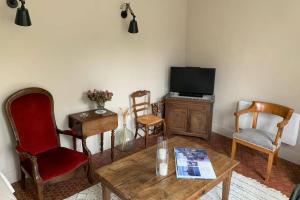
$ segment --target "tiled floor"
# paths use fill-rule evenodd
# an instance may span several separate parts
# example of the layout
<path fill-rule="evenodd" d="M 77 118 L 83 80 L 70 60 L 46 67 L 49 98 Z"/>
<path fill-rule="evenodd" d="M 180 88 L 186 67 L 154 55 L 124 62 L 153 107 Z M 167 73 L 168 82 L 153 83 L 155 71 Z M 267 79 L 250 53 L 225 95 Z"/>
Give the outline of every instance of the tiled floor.
<path fill-rule="evenodd" d="M 284 160 L 279 159 L 277 166 L 274 165 L 270 181 L 266 185 L 281 191 L 289 197 L 296 183 L 300 183 L 300 166 Z M 266 168 L 266 157 L 263 155 L 244 147 L 239 147 L 237 157 L 242 163 L 237 167 L 236 171 L 244 175 L 255 179 L 263 183 L 263 178 Z M 91 186 L 88 182 L 83 171 L 80 171 L 75 177 L 67 181 L 46 186 L 44 191 L 46 200 L 56 200 L 63 199 L 72 195 Z M 213 134 L 211 140 L 210 144 L 203 140 L 194 138 L 188 138 L 205 146 L 209 146 L 218 152 L 230 155 L 231 149 L 231 140 L 217 134 Z M 26 190 L 24 191 L 20 188 L 20 184 L 18 183 L 13 184 L 16 191 L 16 195 L 18 199 L 23 200 L 35 199 L 36 190 L 32 182 L 29 178 L 26 183 Z M 98 168 L 106 164 L 110 163 L 110 150 L 103 152 L 103 154 L 99 153 L 93 156 L 93 160 L 96 167 Z M 138 140 L 134 151 L 140 151 L 143 147 L 143 140 Z M 134 152 L 124 153 L 116 151 L 116 155 L 115 158 L 118 159 Z M 147 143 L 150 145 L 156 142 L 155 137 Z"/>

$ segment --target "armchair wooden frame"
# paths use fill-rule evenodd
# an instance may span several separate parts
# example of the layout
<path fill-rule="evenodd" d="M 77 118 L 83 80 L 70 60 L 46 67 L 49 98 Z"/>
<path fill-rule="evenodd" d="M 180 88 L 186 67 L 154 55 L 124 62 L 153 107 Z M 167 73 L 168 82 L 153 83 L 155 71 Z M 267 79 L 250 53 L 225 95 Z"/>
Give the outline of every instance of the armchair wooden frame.
<path fill-rule="evenodd" d="M 258 117 L 258 113 L 264 113 L 271 114 L 279 116 L 283 118 L 283 120 L 277 124 L 278 129 L 275 140 L 273 143 L 277 148 L 273 151 L 262 147 L 237 138 L 233 138 L 231 158 L 233 160 L 235 159 L 237 148 L 237 144 L 240 144 L 261 152 L 268 154 L 268 158 L 267 171 L 265 181 L 268 181 L 270 177 L 273 163 L 273 161 L 275 165 L 277 162 L 279 150 L 280 147 L 278 145 L 283 133 L 284 128 L 288 123 L 292 115 L 294 110 L 288 107 L 276 104 L 257 101 L 254 101 L 250 107 L 248 108 L 234 113 L 235 117 L 235 124 L 236 132 L 238 133 L 240 132 L 239 119 L 240 116 L 247 113 L 253 113 L 252 126 L 253 129 L 256 129 Z"/>
<path fill-rule="evenodd" d="M 164 138 L 165 137 L 166 131 L 166 125 L 164 119 L 161 118 L 154 115 L 143 115 L 139 116 L 138 113 L 142 112 L 149 111 L 151 107 L 150 99 L 151 99 L 150 95 L 150 91 L 144 90 L 138 90 L 140 91 L 133 92 L 130 96 L 132 100 L 132 110 L 134 114 L 135 120 L 135 125 L 136 129 L 135 133 L 135 137 L 136 139 L 138 135 L 142 136 L 138 133 L 139 128 L 140 129 L 145 133 L 144 137 L 145 141 L 145 147 L 147 147 L 147 138 L 149 135 L 151 130 L 155 134 L 158 126 L 163 126 L 162 130 L 162 134 Z M 139 103 L 137 103 L 137 98 L 141 98 L 144 97 L 146 101 Z M 153 129 L 150 128 L 153 127 Z"/>
<path fill-rule="evenodd" d="M 43 192 L 45 183 L 55 183 L 66 180 L 72 177 L 77 171 L 83 167 L 87 174 L 88 179 L 91 184 L 93 181 L 92 177 L 91 164 L 91 157 L 89 156 L 90 152 L 83 142 L 83 149 L 84 153 L 88 156 L 88 162 L 76 168 L 69 172 L 59 176 L 57 176 L 48 180 L 44 181 L 40 175 L 37 159 L 37 157 L 26 151 L 20 147 L 20 141 L 18 131 L 15 124 L 12 114 L 11 109 L 11 105 L 13 101 L 25 95 L 30 94 L 37 93 L 45 95 L 50 99 L 52 112 L 51 112 L 54 125 L 56 128 L 57 137 L 58 145 L 61 146 L 59 134 L 68 135 L 74 138 L 82 139 L 81 137 L 76 135 L 70 130 L 62 130 L 58 129 L 55 122 L 54 109 L 54 103 L 52 95 L 48 91 L 41 88 L 31 87 L 33 88 L 27 88 L 20 90 L 8 97 L 5 103 L 5 108 L 7 117 L 16 142 L 16 151 L 19 157 L 19 161 L 25 159 L 29 159 L 31 163 L 32 167 L 32 171 L 31 175 L 20 165 L 21 181 L 21 185 L 22 189 L 25 189 L 25 179 L 26 175 L 29 177 L 33 178 L 34 183 L 36 184 L 38 199 L 43 200 L 44 198 Z"/>

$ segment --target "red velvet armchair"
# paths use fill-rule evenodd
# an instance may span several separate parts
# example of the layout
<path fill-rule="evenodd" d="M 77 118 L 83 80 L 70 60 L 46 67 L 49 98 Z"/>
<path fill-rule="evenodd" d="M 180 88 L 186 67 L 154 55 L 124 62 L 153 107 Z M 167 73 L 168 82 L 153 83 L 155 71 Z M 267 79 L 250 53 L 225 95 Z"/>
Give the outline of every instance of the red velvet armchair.
<path fill-rule="evenodd" d="M 43 192 L 44 184 L 47 183 L 62 181 L 72 177 L 76 170 L 82 167 L 85 168 L 89 181 L 91 182 L 91 162 L 89 156 L 89 152 L 84 145 L 84 153 L 79 152 L 60 146 L 59 134 L 63 134 L 82 139 L 70 130 L 62 131 L 57 128 L 54 115 L 54 105 L 52 95 L 46 90 L 39 88 L 26 88 L 11 95 L 6 101 L 5 107 L 8 120 L 16 141 L 16 150 L 19 156 L 21 173 L 21 184 L 23 189 L 25 189 L 25 174 L 32 177 L 37 187 L 38 199 L 43 200 Z"/>

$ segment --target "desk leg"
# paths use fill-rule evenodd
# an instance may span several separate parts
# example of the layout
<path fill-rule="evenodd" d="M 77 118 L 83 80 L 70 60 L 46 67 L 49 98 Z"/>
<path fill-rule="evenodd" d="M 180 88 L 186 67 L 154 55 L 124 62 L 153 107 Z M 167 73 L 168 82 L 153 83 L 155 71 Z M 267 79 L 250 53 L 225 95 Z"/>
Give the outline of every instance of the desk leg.
<path fill-rule="evenodd" d="M 115 140 L 114 134 L 114 130 L 112 130 L 111 133 L 111 159 L 113 162 L 114 158 L 114 138 Z"/>
<path fill-rule="evenodd" d="M 230 171 L 227 176 L 224 180 L 223 182 L 222 195 L 222 200 L 228 200 L 229 198 L 230 187 L 231 181 L 232 171 Z"/>
<path fill-rule="evenodd" d="M 100 150 L 102 154 L 103 152 L 103 147 L 104 137 L 104 133 L 99 134 L 101 135 L 101 139 L 100 143 L 101 141 L 100 146 L 101 147 Z"/>
<path fill-rule="evenodd" d="M 109 189 L 103 184 L 101 184 L 102 188 L 102 199 L 105 200 L 110 200 L 111 198 L 111 193 Z"/>
<path fill-rule="evenodd" d="M 76 137 L 73 137 L 73 148 L 76 152 L 77 148 Z"/>

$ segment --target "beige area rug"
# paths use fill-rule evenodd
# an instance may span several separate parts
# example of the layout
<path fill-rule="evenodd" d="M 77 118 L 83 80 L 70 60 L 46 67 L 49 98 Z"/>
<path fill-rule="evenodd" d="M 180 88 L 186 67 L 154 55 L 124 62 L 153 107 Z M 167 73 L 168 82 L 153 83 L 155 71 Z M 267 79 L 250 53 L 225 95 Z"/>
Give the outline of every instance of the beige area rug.
<path fill-rule="evenodd" d="M 274 189 L 266 186 L 253 179 L 244 176 L 235 172 L 233 172 L 231 184 L 230 196 L 229 199 L 232 200 L 288 200 L 288 197 L 281 193 L 281 192 Z M 66 199 L 67 200 L 102 200 L 102 195 L 101 184 L 97 184 Z M 222 183 L 216 187 L 208 193 L 200 198 L 200 200 L 221 200 L 222 194 Z M 112 194 L 112 200 L 120 200 L 116 195 Z"/>

